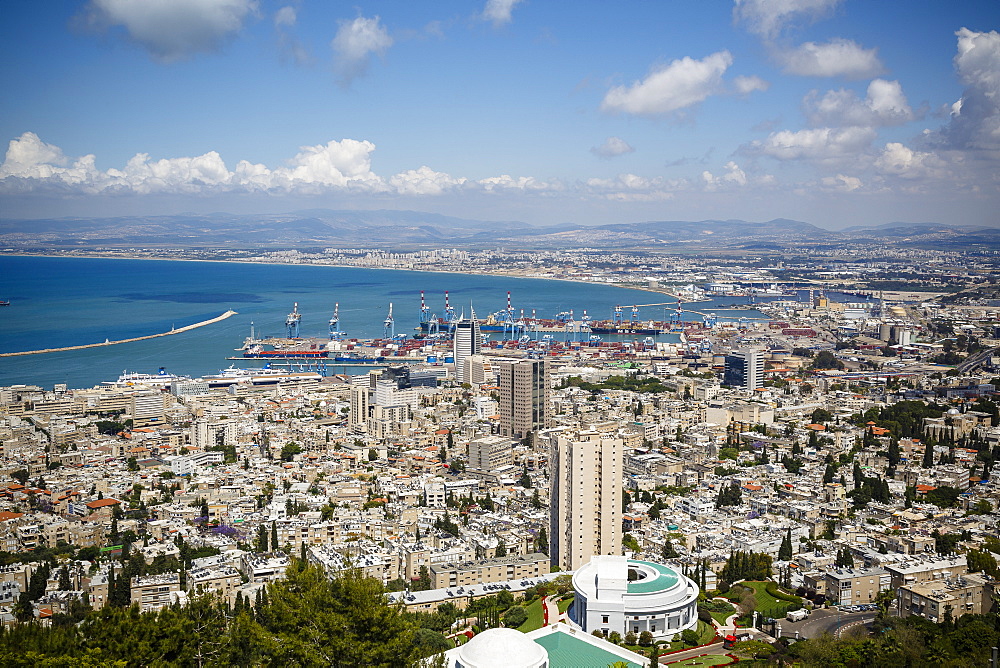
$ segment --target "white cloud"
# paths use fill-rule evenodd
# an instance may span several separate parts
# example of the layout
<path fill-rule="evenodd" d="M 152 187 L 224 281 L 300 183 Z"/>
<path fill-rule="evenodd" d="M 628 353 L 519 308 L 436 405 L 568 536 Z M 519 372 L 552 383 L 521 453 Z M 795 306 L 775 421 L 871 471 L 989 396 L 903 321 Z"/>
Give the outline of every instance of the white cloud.
<path fill-rule="evenodd" d="M 825 43 L 807 42 L 793 49 L 776 51 L 775 57 L 786 73 L 803 76 L 826 77 L 842 76 L 851 79 L 857 79 L 879 75 L 884 69 L 877 55 L 877 48 L 865 49 L 852 40 L 837 38 Z"/>
<path fill-rule="evenodd" d="M 745 151 L 752 154 L 763 154 L 779 160 L 810 160 L 822 162 L 854 158 L 868 148 L 877 135 L 873 129 L 865 127 L 850 127 L 840 129 L 822 128 L 794 131 L 785 130 L 773 133 L 764 140 L 751 143 Z"/>
<path fill-rule="evenodd" d="M 875 162 L 875 167 L 883 173 L 906 179 L 917 179 L 944 176 L 943 169 L 946 165 L 942 159 L 932 153 L 912 150 L 900 143 L 891 142 L 887 143 Z"/>
<path fill-rule="evenodd" d="M 387 190 L 383 180 L 371 171 L 371 155 L 376 148 L 371 142 L 348 139 L 303 148 L 288 162 L 288 166 L 271 169 L 263 165 L 240 161 L 231 173 L 219 154 L 213 151 L 194 157 L 167 158 L 153 161 L 146 153 L 135 154 L 122 169 L 112 168 L 104 172 L 96 170 L 94 156 L 88 155 L 70 162 L 58 147 L 43 143 L 34 133 L 26 133 L 10 142 L 5 160 L 0 167 L 0 183 L 6 189 L 26 190 L 73 186 L 83 193 L 128 191 L 140 194 L 157 193 L 204 193 L 214 191 L 273 191 L 282 192 L 345 188 L 379 192 Z"/>
<path fill-rule="evenodd" d="M 342 82 L 346 85 L 353 79 L 366 71 L 373 55 L 383 56 L 393 43 L 393 39 L 380 23 L 380 17 L 369 18 L 359 17 L 351 21 L 341 21 L 340 26 L 331 44 L 336 56 L 336 66 Z"/>
<path fill-rule="evenodd" d="M 875 79 L 869 84 L 865 99 L 859 99 L 855 91 L 842 89 L 835 91 L 828 91 L 820 98 L 818 91 L 813 91 L 807 95 L 803 102 L 805 113 L 811 124 L 815 126 L 890 126 L 903 124 L 913 120 L 915 116 L 898 81 Z"/>
<path fill-rule="evenodd" d="M 738 76 L 733 79 L 733 84 L 735 89 L 739 94 L 744 95 L 757 91 L 766 91 L 771 87 L 769 82 L 757 76 Z"/>
<path fill-rule="evenodd" d="M 20 137 L 9 142 L 5 160 L 0 167 L 0 177 L 15 176 L 30 178 L 46 178 L 54 173 L 54 169 L 67 164 L 67 159 L 60 148 L 42 141 L 35 133 L 27 132 Z"/>
<path fill-rule="evenodd" d="M 586 194 L 594 195 L 609 200 L 621 202 L 654 202 L 672 199 L 677 191 L 683 188 L 687 184 L 682 180 L 668 180 L 661 177 L 650 178 L 628 173 L 623 173 L 614 178 L 608 179 L 592 178 L 585 181 L 584 185 Z"/>
<path fill-rule="evenodd" d="M 439 195 L 458 186 L 465 184 L 467 179 L 453 177 L 445 173 L 437 172 L 426 166 L 422 166 L 418 169 L 404 172 L 392 176 L 389 181 L 391 186 L 401 195 Z"/>
<path fill-rule="evenodd" d="M 593 154 L 603 159 L 610 159 L 625 154 L 635 152 L 634 148 L 624 140 L 615 136 L 607 138 L 602 145 L 593 147 L 590 150 Z"/>
<path fill-rule="evenodd" d="M 283 6 L 274 14 L 274 22 L 275 26 L 286 27 L 291 27 L 295 25 L 297 20 L 297 12 L 295 8 L 291 6 Z"/>
<path fill-rule="evenodd" d="M 512 190 L 526 192 L 537 192 L 562 189 L 561 185 L 556 182 L 545 182 L 532 177 L 514 177 L 505 174 L 500 176 L 481 179 L 473 183 L 484 192 L 496 192 Z"/>
<path fill-rule="evenodd" d="M 733 12 L 735 19 L 745 25 L 748 31 L 768 39 L 773 39 L 792 21 L 800 17 L 810 20 L 814 20 L 824 15 L 839 4 L 840 0 L 735 0 Z"/>
<path fill-rule="evenodd" d="M 483 10 L 482 15 L 484 20 L 492 22 L 495 27 L 501 26 L 511 22 L 513 8 L 523 0 L 488 0 Z"/>
<path fill-rule="evenodd" d="M 734 162 L 730 161 L 724 165 L 726 173 L 718 177 L 714 176 L 710 171 L 706 170 L 702 172 L 702 179 L 705 183 L 708 190 L 715 190 L 730 185 L 743 186 L 747 184 L 747 177 L 744 171 Z"/>
<path fill-rule="evenodd" d="M 841 174 L 834 176 L 821 178 L 821 184 L 827 189 L 842 192 L 851 192 L 856 191 L 862 188 L 864 184 L 860 178 Z"/>
<path fill-rule="evenodd" d="M 309 64 L 312 60 L 308 51 L 293 34 L 292 30 L 297 22 L 297 10 L 291 6 L 283 6 L 274 15 L 274 24 L 278 37 L 279 48 L 282 60 L 293 62 L 300 65 Z"/>
<path fill-rule="evenodd" d="M 719 51 L 699 60 L 688 57 L 673 61 L 665 66 L 654 69 L 644 80 L 635 82 L 630 86 L 618 86 L 609 90 L 601 104 L 604 111 L 617 111 L 640 115 L 664 115 L 699 103 L 709 96 L 722 90 L 722 76 L 734 60 L 728 51 Z"/>
<path fill-rule="evenodd" d="M 89 17 L 92 23 L 101 27 L 122 26 L 131 40 L 144 48 L 157 60 L 164 62 L 174 62 L 201 52 L 210 52 L 219 48 L 226 40 L 242 30 L 247 19 L 257 11 L 257 0 L 119 0 L 90 0 Z"/>
<path fill-rule="evenodd" d="M 942 140 L 946 147 L 955 149 L 1000 150 L 1000 35 L 997 31 L 977 32 L 962 27 L 957 33 L 957 52 L 954 63 L 960 82 L 965 86 L 961 99 L 952 106 L 952 120 L 939 136 L 934 134 L 934 139 Z"/>

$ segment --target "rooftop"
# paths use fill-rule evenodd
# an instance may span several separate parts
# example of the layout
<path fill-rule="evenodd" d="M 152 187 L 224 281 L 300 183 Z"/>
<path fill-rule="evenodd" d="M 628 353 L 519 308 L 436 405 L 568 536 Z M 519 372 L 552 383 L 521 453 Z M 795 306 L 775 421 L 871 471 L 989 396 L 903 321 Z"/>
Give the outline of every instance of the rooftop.
<path fill-rule="evenodd" d="M 678 584 L 679 578 L 678 574 L 671 567 L 651 562 L 635 560 L 629 560 L 629 566 L 637 565 L 644 566 L 640 571 L 646 574 L 645 578 L 628 582 L 628 593 L 648 593 L 670 589 Z"/>

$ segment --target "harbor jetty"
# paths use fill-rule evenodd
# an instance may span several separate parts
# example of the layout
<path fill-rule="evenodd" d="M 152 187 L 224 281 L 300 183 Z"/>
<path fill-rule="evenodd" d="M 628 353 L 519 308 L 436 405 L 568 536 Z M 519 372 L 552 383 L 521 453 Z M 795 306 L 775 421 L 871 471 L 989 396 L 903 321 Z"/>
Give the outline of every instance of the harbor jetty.
<path fill-rule="evenodd" d="M 103 342 L 56 348 L 38 350 L 0 353 L 0 357 L 8 357 L 78 350 L 146 340 L 155 338 L 183 333 L 198 328 L 220 322 L 238 313 L 232 310 L 227 310 L 226 312 L 214 318 L 177 328 L 173 328 L 167 332 L 112 341 L 108 340 Z"/>

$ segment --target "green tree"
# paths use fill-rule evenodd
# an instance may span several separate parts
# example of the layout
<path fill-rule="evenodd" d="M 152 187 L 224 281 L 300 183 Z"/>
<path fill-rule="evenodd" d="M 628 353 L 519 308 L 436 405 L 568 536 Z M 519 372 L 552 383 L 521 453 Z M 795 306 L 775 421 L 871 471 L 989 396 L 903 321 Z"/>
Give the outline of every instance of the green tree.
<path fill-rule="evenodd" d="M 788 528 L 779 548 L 778 555 L 778 561 L 790 561 L 793 555 L 793 548 L 791 534 L 791 528 Z"/>
<path fill-rule="evenodd" d="M 280 457 L 282 461 L 292 461 L 295 455 L 301 454 L 302 450 L 300 446 L 295 441 L 290 441 L 284 445 L 281 450 Z"/>
<path fill-rule="evenodd" d="M 60 569 L 58 581 L 58 586 L 60 591 L 68 591 L 72 589 L 72 585 L 68 568 L 67 566 L 64 566 Z"/>

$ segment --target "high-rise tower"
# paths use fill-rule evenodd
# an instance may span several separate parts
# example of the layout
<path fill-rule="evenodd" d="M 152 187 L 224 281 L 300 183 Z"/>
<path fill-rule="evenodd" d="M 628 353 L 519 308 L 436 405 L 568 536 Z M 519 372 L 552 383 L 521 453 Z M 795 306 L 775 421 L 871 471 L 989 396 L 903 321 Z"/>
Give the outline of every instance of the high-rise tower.
<path fill-rule="evenodd" d="M 550 555 L 551 563 L 565 570 L 575 570 L 585 564 L 595 555 L 620 555 L 622 551 L 622 500 L 623 440 L 613 433 L 571 432 L 553 434 L 549 461 L 551 474 Z"/>
<path fill-rule="evenodd" d="M 455 326 L 453 341 L 453 348 L 456 378 L 460 383 L 469 382 L 465 377 L 464 359 L 471 355 L 478 355 L 481 351 L 481 337 L 479 324 L 474 311 L 470 306 L 471 318 L 462 317 Z"/>
<path fill-rule="evenodd" d="M 744 349 L 734 351 L 725 357 L 724 381 L 728 385 L 753 391 L 764 386 L 764 369 L 765 365 L 764 352 L 757 350 Z"/>
<path fill-rule="evenodd" d="M 548 427 L 548 404 L 550 389 L 548 363 L 541 359 L 525 359 L 513 361 L 499 361 L 500 411 L 500 430 L 502 435 L 523 438 L 529 433 Z"/>

